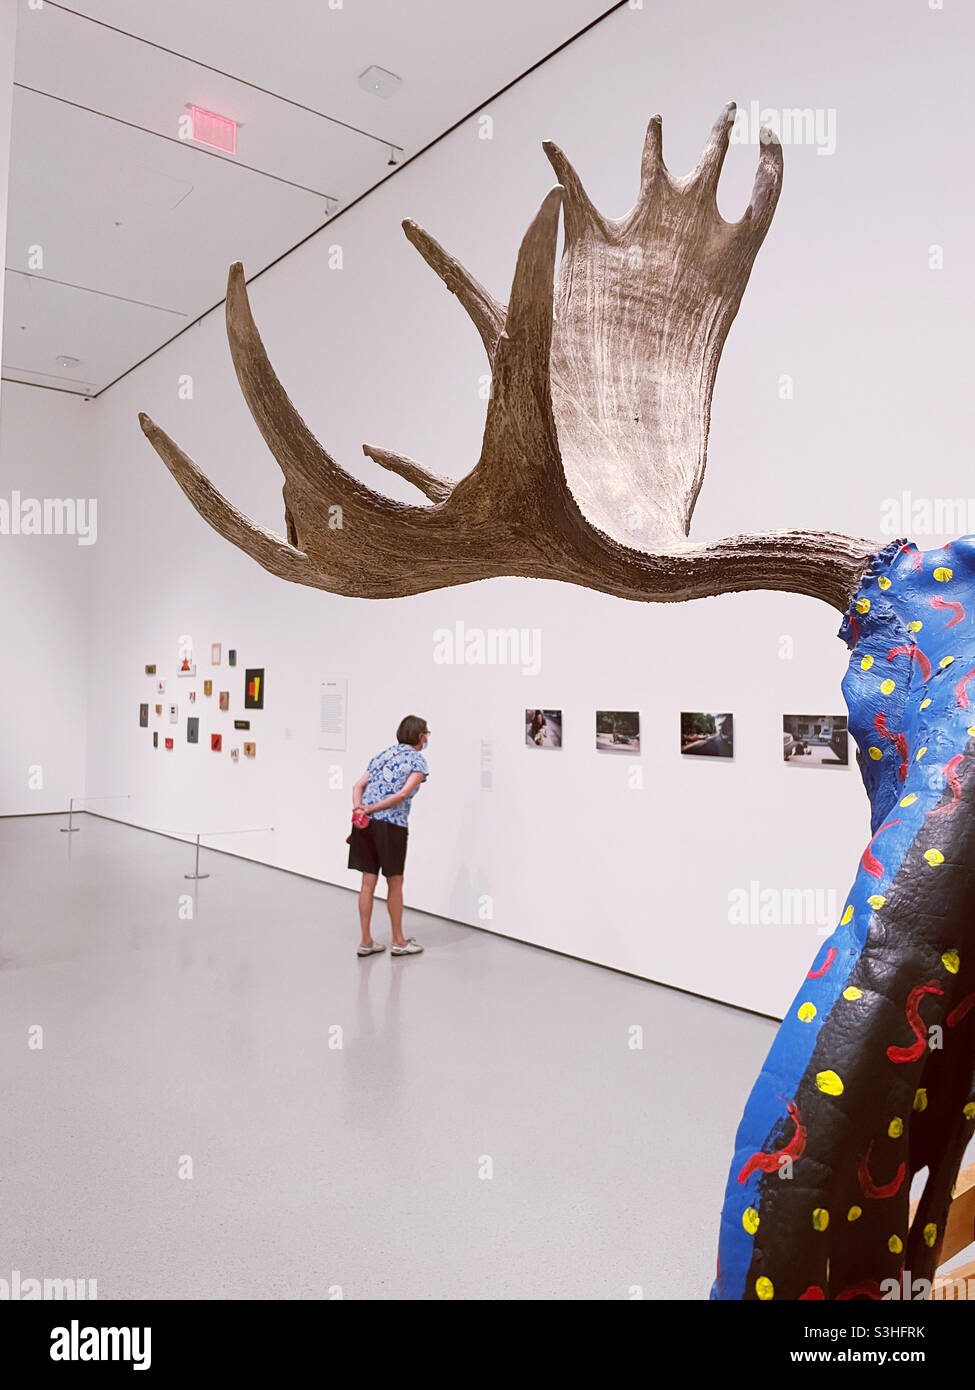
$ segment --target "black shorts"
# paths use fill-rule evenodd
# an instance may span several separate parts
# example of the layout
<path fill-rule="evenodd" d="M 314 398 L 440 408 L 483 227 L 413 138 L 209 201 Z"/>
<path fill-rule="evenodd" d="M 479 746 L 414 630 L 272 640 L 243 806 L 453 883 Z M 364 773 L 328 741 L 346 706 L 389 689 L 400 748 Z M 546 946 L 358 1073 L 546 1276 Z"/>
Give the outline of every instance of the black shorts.
<path fill-rule="evenodd" d="M 365 829 L 352 825 L 348 865 L 349 869 L 377 875 L 381 872 L 387 878 L 404 874 L 408 835 L 407 828 L 382 820 L 371 819 Z"/>

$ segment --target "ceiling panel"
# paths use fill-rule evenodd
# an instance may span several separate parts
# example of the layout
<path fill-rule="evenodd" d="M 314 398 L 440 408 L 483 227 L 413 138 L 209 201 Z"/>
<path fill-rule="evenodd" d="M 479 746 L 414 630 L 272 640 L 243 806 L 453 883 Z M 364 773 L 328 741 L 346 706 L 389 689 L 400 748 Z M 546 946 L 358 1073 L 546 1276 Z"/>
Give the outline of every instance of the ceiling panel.
<path fill-rule="evenodd" d="M 22 8 L 18 35 L 5 279 L 3 376 L 93 394 L 223 298 L 228 263 L 240 258 L 253 273 L 326 221 L 328 216 L 389 174 L 390 144 L 404 160 L 609 7 L 594 0 L 444 0 L 296 0 L 279 8 L 260 0 L 93 0 L 70 9 L 48 0 L 40 11 Z M 180 137 L 180 122 L 192 102 L 240 122 L 236 157 L 215 156 Z M 399 74 L 403 86 L 386 101 L 360 89 L 357 76 L 373 63 Z M 78 359 L 77 368 L 56 363 L 62 353 Z"/>

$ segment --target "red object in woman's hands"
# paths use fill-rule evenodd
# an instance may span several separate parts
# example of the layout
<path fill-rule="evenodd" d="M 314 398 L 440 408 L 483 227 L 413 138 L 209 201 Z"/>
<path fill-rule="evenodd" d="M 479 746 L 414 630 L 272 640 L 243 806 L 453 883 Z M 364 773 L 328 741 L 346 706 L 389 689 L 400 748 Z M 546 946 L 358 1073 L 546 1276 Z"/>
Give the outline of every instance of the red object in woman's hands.
<path fill-rule="evenodd" d="M 355 808 L 352 815 L 352 823 L 359 828 L 364 828 L 369 825 L 370 820 L 369 816 L 360 808 Z"/>

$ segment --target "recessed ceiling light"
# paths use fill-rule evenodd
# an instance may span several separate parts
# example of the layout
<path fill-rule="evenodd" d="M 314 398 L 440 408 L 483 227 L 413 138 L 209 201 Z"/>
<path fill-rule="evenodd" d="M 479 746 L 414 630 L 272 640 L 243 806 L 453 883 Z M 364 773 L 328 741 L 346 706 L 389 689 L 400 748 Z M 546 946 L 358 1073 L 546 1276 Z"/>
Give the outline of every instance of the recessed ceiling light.
<path fill-rule="evenodd" d="M 72 356 L 62 354 L 56 357 L 56 364 L 65 369 L 73 369 L 81 366 L 81 360 Z"/>
<path fill-rule="evenodd" d="M 402 84 L 402 79 L 395 74 L 373 64 L 359 75 L 358 84 L 363 90 L 387 99 L 395 93 Z"/>

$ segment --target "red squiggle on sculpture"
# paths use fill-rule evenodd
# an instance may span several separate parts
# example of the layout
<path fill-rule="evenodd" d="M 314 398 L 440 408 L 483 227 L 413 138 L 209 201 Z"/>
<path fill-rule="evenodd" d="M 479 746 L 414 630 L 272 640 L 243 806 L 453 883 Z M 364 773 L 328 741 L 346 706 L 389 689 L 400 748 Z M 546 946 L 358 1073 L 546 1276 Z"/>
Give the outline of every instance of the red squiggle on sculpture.
<path fill-rule="evenodd" d="M 895 819 L 880 827 L 877 832 L 873 835 L 861 857 L 861 867 L 874 878 L 881 879 L 883 872 L 883 864 L 872 854 L 872 847 L 879 835 L 888 829 L 900 823 L 899 819 Z"/>
<path fill-rule="evenodd" d="M 873 1145 L 872 1140 L 865 1154 L 858 1165 L 857 1176 L 860 1187 L 865 1197 L 878 1200 L 886 1199 L 896 1195 L 903 1183 L 906 1173 L 906 1168 L 904 1162 L 900 1163 L 894 1178 L 886 1184 L 880 1186 L 874 1182 L 869 1169 L 869 1163 Z"/>
<path fill-rule="evenodd" d="M 773 1172 L 782 1166 L 782 1161 L 787 1159 L 794 1160 L 799 1158 L 805 1149 L 807 1129 L 801 1123 L 799 1113 L 794 1103 L 790 1101 L 787 1105 L 787 1110 L 796 1127 L 794 1135 L 787 1145 L 778 1151 L 771 1153 L 758 1152 L 752 1155 L 743 1166 L 738 1177 L 738 1182 L 743 1185 L 755 1170 L 760 1170 L 767 1173 Z"/>
<path fill-rule="evenodd" d="M 883 1296 L 878 1282 L 874 1280 L 865 1280 L 844 1290 L 836 1295 L 836 1301 L 848 1300 L 860 1297 L 865 1297 L 874 1300 L 881 1300 Z"/>
<path fill-rule="evenodd" d="M 909 656 L 912 660 L 916 661 L 921 671 L 922 679 L 926 681 L 930 677 L 931 671 L 930 661 L 917 645 L 912 644 L 893 647 L 888 651 L 887 658 L 889 660 L 898 655 L 904 654 Z"/>
<path fill-rule="evenodd" d="M 965 616 L 965 611 L 963 606 L 960 602 L 944 600 L 936 596 L 930 599 L 930 606 L 934 609 L 939 610 L 954 611 L 955 616 L 946 623 L 943 630 L 946 631 L 961 622 Z"/>
<path fill-rule="evenodd" d="M 921 551 L 916 551 L 911 557 L 912 568 L 916 571 L 921 571 L 925 552 Z M 912 548 L 912 543 L 908 542 L 901 547 L 900 554 L 908 554 Z"/>
<path fill-rule="evenodd" d="M 955 691 L 958 706 L 961 708 L 967 708 L 969 704 L 966 687 L 968 682 L 975 674 L 975 668 L 973 668 L 956 684 Z"/>
<path fill-rule="evenodd" d="M 820 1286 L 812 1285 L 807 1288 L 805 1292 L 798 1296 L 797 1301 L 814 1300 L 825 1300 L 825 1295 L 823 1290 Z"/>
<path fill-rule="evenodd" d="M 952 799 L 940 806 L 933 808 L 926 813 L 927 816 L 942 815 L 950 813 L 957 809 L 962 797 L 962 788 L 960 780 L 955 769 L 964 759 L 964 755 L 959 753 L 952 757 L 942 768 L 942 772 L 952 792 Z"/>
<path fill-rule="evenodd" d="M 927 1046 L 926 1028 L 919 1012 L 920 999 L 929 994 L 942 995 L 944 991 L 932 980 L 926 984 L 915 987 L 908 996 L 906 1003 L 906 1017 L 916 1040 L 910 1047 L 889 1046 L 885 1052 L 889 1060 L 897 1064 L 917 1061 L 923 1054 Z"/>
<path fill-rule="evenodd" d="M 908 758 L 909 748 L 906 736 L 902 733 L 893 734 L 886 726 L 886 715 L 882 712 L 878 712 L 874 720 L 874 725 L 878 734 L 894 743 L 902 759 L 898 772 L 898 777 L 901 782 L 906 780 L 908 769 Z"/>
<path fill-rule="evenodd" d="M 809 971 L 807 977 L 810 980 L 822 978 L 830 969 L 837 954 L 837 948 L 833 947 L 828 947 L 823 965 L 818 969 Z"/>
<path fill-rule="evenodd" d="M 953 1027 L 960 1023 L 975 1006 L 975 992 L 962 999 L 956 1007 L 947 1015 L 946 1021 L 947 1027 Z"/>

